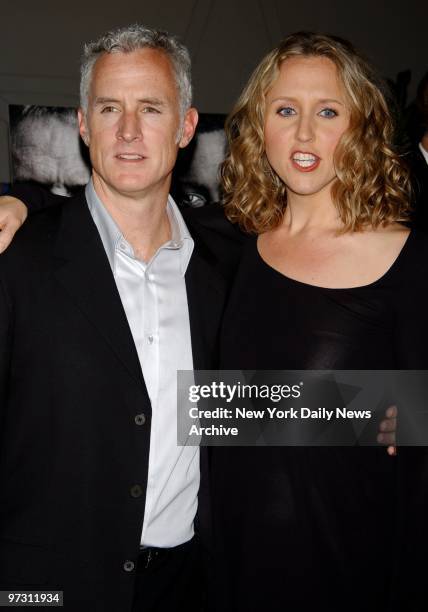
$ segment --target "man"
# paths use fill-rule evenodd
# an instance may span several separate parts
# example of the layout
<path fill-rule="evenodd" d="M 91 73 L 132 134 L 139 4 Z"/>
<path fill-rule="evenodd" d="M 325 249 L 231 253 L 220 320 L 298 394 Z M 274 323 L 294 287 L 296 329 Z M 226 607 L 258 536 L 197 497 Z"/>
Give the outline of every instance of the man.
<path fill-rule="evenodd" d="M 189 144 L 197 123 L 197 111 L 191 107 L 190 63 L 187 51 L 173 36 L 137 26 L 112 31 L 85 48 L 81 80 L 80 134 L 89 148 L 93 171 L 85 192 L 32 217 L 0 260 L 0 417 L 2 424 L 0 471 L 0 587 L 64 590 L 64 609 L 75 612 L 158 610 L 201 609 L 198 551 L 194 528 L 199 482 L 199 449 L 176 446 L 176 370 L 215 367 L 217 333 L 227 291 L 228 275 L 232 272 L 229 241 L 187 217 L 185 221 L 168 193 L 178 149 Z M 199 514 L 202 527 L 209 525 L 203 515 L 206 498 L 201 494 Z M 4 243 L 12 223 L 0 234 Z"/>
<path fill-rule="evenodd" d="M 411 147 L 406 158 L 409 164 L 412 173 L 414 193 L 414 226 L 426 232 L 428 228 L 428 71 L 423 77 L 418 86 L 416 100 L 408 109 L 411 110 L 410 125 L 410 133 Z"/>

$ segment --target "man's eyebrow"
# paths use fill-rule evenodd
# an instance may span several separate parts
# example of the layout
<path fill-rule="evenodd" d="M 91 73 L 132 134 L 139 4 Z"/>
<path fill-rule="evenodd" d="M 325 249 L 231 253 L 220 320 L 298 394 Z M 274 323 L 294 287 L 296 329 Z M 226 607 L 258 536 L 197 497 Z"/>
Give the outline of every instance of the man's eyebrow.
<path fill-rule="evenodd" d="M 156 106 L 164 106 L 166 105 L 165 101 L 162 100 L 158 98 L 152 97 L 146 97 L 148 98 L 139 99 L 138 102 L 144 104 L 150 104 Z"/>
<path fill-rule="evenodd" d="M 138 103 L 143 104 L 150 104 L 156 106 L 162 107 L 166 105 L 164 101 L 158 98 L 152 97 L 148 97 L 146 98 L 138 99 Z M 121 104 L 121 101 L 117 99 L 104 97 L 97 97 L 95 100 L 95 106 L 101 105 L 108 104 Z"/>
<path fill-rule="evenodd" d="M 119 104 L 119 100 L 112 98 L 101 97 L 97 97 L 95 100 L 95 105 L 112 104 Z"/>

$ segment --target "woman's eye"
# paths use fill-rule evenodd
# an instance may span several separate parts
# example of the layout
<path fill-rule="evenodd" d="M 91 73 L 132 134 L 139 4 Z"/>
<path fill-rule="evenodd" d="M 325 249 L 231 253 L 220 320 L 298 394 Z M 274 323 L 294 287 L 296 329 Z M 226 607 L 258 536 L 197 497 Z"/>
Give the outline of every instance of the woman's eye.
<path fill-rule="evenodd" d="M 276 112 L 282 116 L 291 116 L 296 114 L 296 110 L 291 107 L 282 107 Z"/>
<path fill-rule="evenodd" d="M 325 108 L 320 111 L 319 115 L 326 118 L 332 118 L 337 116 L 338 114 L 336 111 L 330 108 Z"/>

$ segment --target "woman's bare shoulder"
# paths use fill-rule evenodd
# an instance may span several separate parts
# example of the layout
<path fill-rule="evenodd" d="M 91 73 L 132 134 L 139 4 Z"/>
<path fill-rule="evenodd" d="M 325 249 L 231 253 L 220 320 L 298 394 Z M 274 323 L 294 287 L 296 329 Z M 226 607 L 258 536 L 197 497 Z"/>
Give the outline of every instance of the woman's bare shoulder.
<path fill-rule="evenodd" d="M 383 254 L 385 259 L 394 258 L 399 254 L 407 241 L 411 230 L 407 227 L 398 223 L 392 223 L 385 226 L 380 226 L 374 229 L 370 228 L 353 234 L 353 241 L 357 249 L 369 256 Z"/>

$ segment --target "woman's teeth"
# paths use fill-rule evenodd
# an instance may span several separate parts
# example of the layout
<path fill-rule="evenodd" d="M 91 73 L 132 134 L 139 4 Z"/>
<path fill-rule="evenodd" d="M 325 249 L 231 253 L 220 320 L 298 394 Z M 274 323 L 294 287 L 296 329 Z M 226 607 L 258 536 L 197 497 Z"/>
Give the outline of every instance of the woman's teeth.
<path fill-rule="evenodd" d="M 310 154 L 297 154 L 299 155 L 294 155 L 292 159 L 298 165 L 304 168 L 310 167 L 311 165 L 315 164 L 318 158 Z"/>

